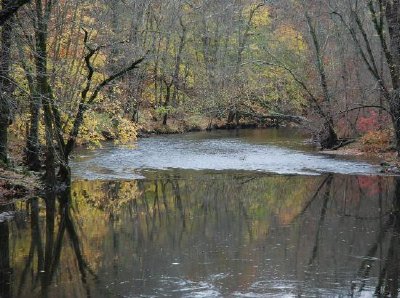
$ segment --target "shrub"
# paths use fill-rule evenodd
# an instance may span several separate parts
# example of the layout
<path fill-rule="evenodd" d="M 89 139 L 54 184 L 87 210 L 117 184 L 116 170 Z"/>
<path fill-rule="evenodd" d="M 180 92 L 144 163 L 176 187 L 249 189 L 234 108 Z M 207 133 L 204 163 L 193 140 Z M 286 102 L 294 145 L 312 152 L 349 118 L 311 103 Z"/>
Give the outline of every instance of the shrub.
<path fill-rule="evenodd" d="M 362 149 L 365 152 L 371 152 L 375 153 L 384 152 L 388 150 L 390 146 L 390 143 L 392 138 L 390 130 L 379 130 L 377 131 L 370 131 L 365 134 L 364 135 L 361 139 Z"/>
<path fill-rule="evenodd" d="M 114 129 L 116 137 L 117 137 L 115 141 L 116 144 L 127 144 L 137 139 L 137 125 L 132 122 L 124 118 L 120 117 L 119 117 L 117 118 L 116 119 Z"/>

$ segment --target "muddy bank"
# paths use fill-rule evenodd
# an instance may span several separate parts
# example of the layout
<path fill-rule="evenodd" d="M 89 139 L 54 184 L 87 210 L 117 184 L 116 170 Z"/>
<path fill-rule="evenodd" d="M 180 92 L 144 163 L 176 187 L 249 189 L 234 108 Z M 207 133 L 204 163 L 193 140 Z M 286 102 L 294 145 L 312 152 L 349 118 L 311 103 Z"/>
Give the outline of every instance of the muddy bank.
<path fill-rule="evenodd" d="M 13 170 L 2 168 L 0 168 L 0 205 L 8 204 L 21 199 L 32 197 L 42 189 L 41 181 L 38 175 L 30 172 L 18 172 L 17 170 Z"/>
<path fill-rule="evenodd" d="M 367 160 L 370 162 L 381 166 L 382 168 L 381 172 L 384 173 L 400 175 L 400 162 L 396 151 L 390 148 L 382 149 L 382 151 L 365 151 L 362 144 L 360 140 L 356 140 L 351 143 L 339 148 L 335 150 L 322 150 L 321 153 L 330 155 L 341 156 L 353 157 L 359 159 Z"/>

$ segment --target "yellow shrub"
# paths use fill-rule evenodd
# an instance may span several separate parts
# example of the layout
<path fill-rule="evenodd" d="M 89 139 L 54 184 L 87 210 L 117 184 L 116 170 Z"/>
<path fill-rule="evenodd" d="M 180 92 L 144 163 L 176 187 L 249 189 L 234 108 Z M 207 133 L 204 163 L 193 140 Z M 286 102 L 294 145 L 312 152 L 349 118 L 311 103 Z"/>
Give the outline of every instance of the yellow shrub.
<path fill-rule="evenodd" d="M 362 149 L 365 152 L 371 152 L 375 153 L 387 151 L 390 145 L 390 143 L 392 138 L 391 134 L 389 130 L 382 130 L 378 131 L 370 131 L 365 134 L 361 139 Z"/>
<path fill-rule="evenodd" d="M 27 123 L 29 123 L 29 116 L 27 115 L 18 115 L 14 120 L 12 124 L 9 128 L 9 133 L 13 135 L 17 140 L 24 140 L 26 136 L 27 130 L 28 128 Z"/>
<path fill-rule="evenodd" d="M 132 122 L 124 118 L 120 117 L 119 116 L 116 120 L 117 123 L 116 128 L 116 137 L 117 137 L 115 141 L 116 144 L 126 144 L 137 139 L 137 126 Z"/>
<path fill-rule="evenodd" d="M 100 147 L 101 145 L 101 141 L 105 140 L 99 128 L 99 118 L 96 113 L 95 113 L 91 111 L 85 114 L 84 119 L 83 125 L 81 126 L 78 137 L 77 142 L 78 145 L 83 145 L 83 144 L 87 145 L 92 148 L 95 147 Z"/>

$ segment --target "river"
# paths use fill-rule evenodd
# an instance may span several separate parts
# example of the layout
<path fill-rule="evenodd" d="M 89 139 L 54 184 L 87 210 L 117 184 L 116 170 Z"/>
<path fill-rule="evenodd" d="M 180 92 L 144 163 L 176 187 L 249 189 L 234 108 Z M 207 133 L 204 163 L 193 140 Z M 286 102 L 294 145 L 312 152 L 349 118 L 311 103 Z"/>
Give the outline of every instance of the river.
<path fill-rule="evenodd" d="M 0 297 L 304 297 L 349 296 L 364 297 L 375 295 L 398 296 L 400 261 L 400 181 L 395 177 L 379 175 L 379 168 L 366 161 L 334 157 L 317 153 L 298 131 L 287 129 L 262 130 L 222 131 L 169 136 L 156 136 L 139 140 L 135 148 L 108 144 L 96 150 L 78 150 L 72 162 L 74 180 L 70 198 L 37 198 L 8 207 L 14 219 L 0 224 Z"/>

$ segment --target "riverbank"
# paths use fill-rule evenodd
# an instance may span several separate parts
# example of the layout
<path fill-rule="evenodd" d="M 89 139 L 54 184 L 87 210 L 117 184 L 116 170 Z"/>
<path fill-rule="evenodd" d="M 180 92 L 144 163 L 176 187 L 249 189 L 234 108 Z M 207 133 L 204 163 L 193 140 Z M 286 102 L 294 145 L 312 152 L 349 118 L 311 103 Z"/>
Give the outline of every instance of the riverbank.
<path fill-rule="evenodd" d="M 335 150 L 322 150 L 321 153 L 330 155 L 360 158 L 367 160 L 373 163 L 378 164 L 382 167 L 382 173 L 395 174 L 400 174 L 400 162 L 396 151 L 390 148 L 383 148 L 382 150 L 374 151 L 365 151 L 364 146 L 360 138 L 356 140 Z"/>
<path fill-rule="evenodd" d="M 278 127 L 276 123 L 270 122 L 262 124 L 255 121 L 245 121 L 241 120 L 238 122 L 227 123 L 225 119 L 214 119 L 211 121 L 204 117 L 197 116 L 195 117 L 190 117 L 186 120 L 182 120 L 174 118 L 169 119 L 166 125 L 164 125 L 159 121 L 148 121 L 143 124 L 139 124 L 138 129 L 138 137 L 145 137 L 150 135 L 171 134 L 180 134 L 190 132 L 195 132 L 215 130 L 244 129 L 255 129 L 274 128 Z M 293 126 L 292 124 L 284 126 Z"/>
<path fill-rule="evenodd" d="M 14 201 L 32 197 L 42 189 L 41 181 L 39 175 L 35 173 L 26 171 L 22 168 L 9 169 L 4 167 L 5 166 L 0 166 L 0 205 L 10 204 Z"/>

